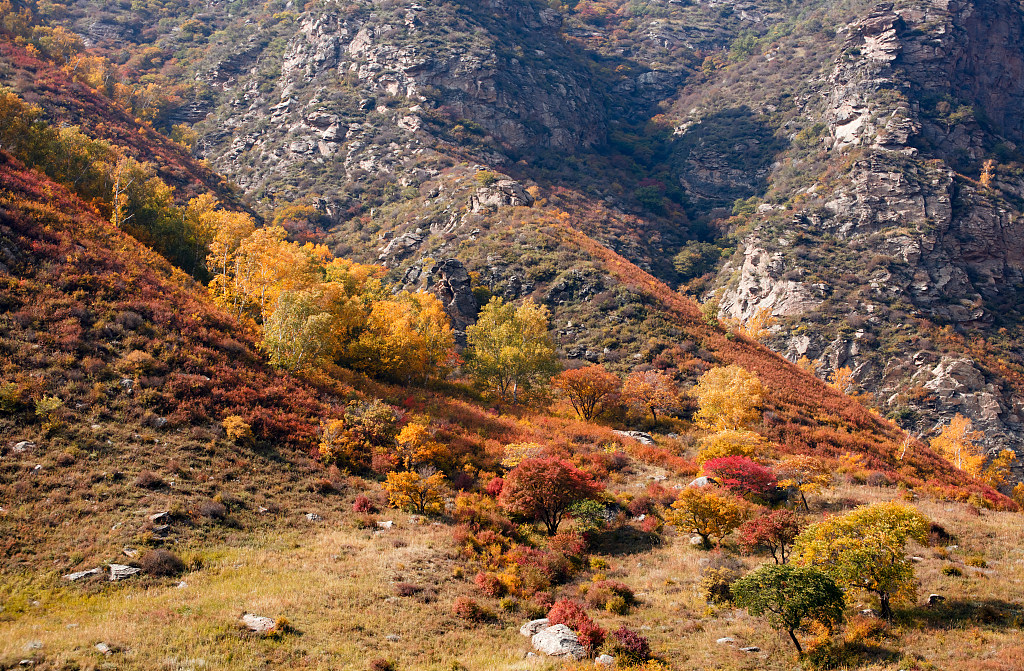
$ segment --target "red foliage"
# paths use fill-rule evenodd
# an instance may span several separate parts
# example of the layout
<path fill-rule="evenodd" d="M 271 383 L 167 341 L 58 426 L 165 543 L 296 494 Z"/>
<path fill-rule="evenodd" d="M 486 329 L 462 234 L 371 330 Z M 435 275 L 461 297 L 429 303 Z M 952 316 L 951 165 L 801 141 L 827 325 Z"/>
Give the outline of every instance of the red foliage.
<path fill-rule="evenodd" d="M 353 504 L 353 511 L 357 513 L 373 513 L 377 512 L 377 508 L 369 498 L 363 494 L 358 494 Z"/>
<path fill-rule="evenodd" d="M 601 489 L 588 474 L 578 469 L 571 462 L 555 457 L 525 459 L 508 474 L 498 500 L 502 507 L 511 512 L 542 521 L 549 536 L 555 535 L 562 518 L 573 503 L 596 496 Z"/>
<path fill-rule="evenodd" d="M 504 479 L 498 476 L 496 476 L 488 482 L 485 488 L 488 494 L 494 497 L 498 497 L 503 489 L 504 483 Z"/>
<path fill-rule="evenodd" d="M 744 551 L 749 553 L 760 547 L 767 548 L 771 553 L 776 563 L 786 563 L 789 551 L 802 528 L 801 520 L 790 510 L 774 510 L 747 521 L 739 527 L 740 544 Z"/>
<path fill-rule="evenodd" d="M 624 658 L 623 661 L 628 662 L 637 663 L 645 661 L 650 658 L 650 648 L 648 640 L 637 632 L 624 625 L 617 630 L 613 632 L 616 644 L 617 656 Z"/>
<path fill-rule="evenodd" d="M 771 471 L 746 457 L 738 456 L 713 458 L 703 465 L 704 473 L 713 478 L 722 486 L 739 495 L 751 495 L 762 496 L 775 489 L 777 485 L 777 478 Z"/>
<path fill-rule="evenodd" d="M 490 573 L 478 572 L 474 578 L 474 582 L 487 596 L 498 597 L 505 595 L 505 587 L 499 579 L 494 575 Z"/>
<path fill-rule="evenodd" d="M 552 607 L 547 616 L 550 624 L 564 624 L 574 631 L 577 635 L 579 642 L 591 653 L 598 649 L 604 641 L 606 632 L 601 628 L 588 616 L 582 603 L 571 599 L 559 599 Z"/>

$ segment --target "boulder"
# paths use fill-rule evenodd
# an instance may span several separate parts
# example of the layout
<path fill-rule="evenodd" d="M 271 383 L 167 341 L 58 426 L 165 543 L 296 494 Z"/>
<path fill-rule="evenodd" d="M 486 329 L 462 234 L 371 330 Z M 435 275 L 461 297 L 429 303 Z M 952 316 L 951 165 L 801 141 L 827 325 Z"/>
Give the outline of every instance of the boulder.
<path fill-rule="evenodd" d="M 63 576 L 66 580 L 73 582 L 90 576 L 97 575 L 101 572 L 101 568 L 94 568 L 92 569 L 71 573 Z"/>
<path fill-rule="evenodd" d="M 720 645 L 724 645 L 735 644 L 736 640 L 730 637 L 723 637 L 716 640 L 716 644 Z"/>
<path fill-rule="evenodd" d="M 383 529 L 392 529 L 394 525 L 394 520 L 388 520 L 386 521 L 378 521 L 376 524 L 378 528 Z"/>
<path fill-rule="evenodd" d="M 522 625 L 519 631 L 521 635 L 529 637 L 533 636 L 541 630 L 549 626 L 549 620 L 546 618 L 542 618 L 529 621 Z"/>
<path fill-rule="evenodd" d="M 13 451 L 17 453 L 22 453 L 33 449 L 36 447 L 36 443 L 32 441 L 18 441 L 13 447 Z"/>
<path fill-rule="evenodd" d="M 615 659 L 613 656 L 606 654 L 602 654 L 597 657 L 595 661 L 595 665 L 610 668 L 614 666 Z"/>
<path fill-rule="evenodd" d="M 945 601 L 946 599 L 945 597 L 937 594 L 930 594 L 927 601 L 927 606 L 931 607 L 935 606 Z"/>
<path fill-rule="evenodd" d="M 690 487 L 703 487 L 718 484 L 716 480 L 707 476 L 701 476 L 691 481 L 687 486 Z"/>
<path fill-rule="evenodd" d="M 109 567 L 110 572 L 109 581 L 120 581 L 135 575 L 141 572 L 141 568 L 134 567 L 126 565 L 111 563 Z"/>
<path fill-rule="evenodd" d="M 272 630 L 276 625 L 276 621 L 272 618 L 248 613 L 244 613 L 241 618 L 241 622 L 246 628 L 255 633 L 262 634 L 266 634 Z"/>
<path fill-rule="evenodd" d="M 557 624 L 542 629 L 532 636 L 531 642 L 535 650 L 549 656 L 580 661 L 588 657 L 585 648 L 580 644 L 576 635 L 569 627 L 563 624 Z"/>
<path fill-rule="evenodd" d="M 170 515 L 168 511 L 162 511 L 149 515 L 149 520 L 154 523 L 159 524 L 169 522 L 170 518 Z"/>
<path fill-rule="evenodd" d="M 638 431 L 624 431 L 616 430 L 612 433 L 634 439 L 645 445 L 656 445 L 654 438 L 649 433 Z"/>
<path fill-rule="evenodd" d="M 322 517 L 315 513 L 306 513 L 305 517 L 308 521 L 313 522 L 321 521 Z"/>

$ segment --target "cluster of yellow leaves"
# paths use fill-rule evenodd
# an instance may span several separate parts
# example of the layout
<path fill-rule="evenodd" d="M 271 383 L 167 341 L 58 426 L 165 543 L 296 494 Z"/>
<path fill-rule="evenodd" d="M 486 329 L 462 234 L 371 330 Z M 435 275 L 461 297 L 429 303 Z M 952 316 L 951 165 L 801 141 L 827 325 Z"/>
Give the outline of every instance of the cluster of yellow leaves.
<path fill-rule="evenodd" d="M 388 473 L 387 478 L 382 487 L 388 492 L 389 504 L 397 508 L 406 509 L 422 514 L 433 513 L 438 513 L 442 510 L 444 505 L 443 494 L 445 490 L 445 475 L 440 472 L 430 472 L 426 468 L 422 472 L 410 471 L 395 471 Z"/>
<path fill-rule="evenodd" d="M 930 444 L 933 450 L 944 457 L 959 469 L 976 477 L 981 476 L 984 462 L 984 454 L 978 442 L 983 436 L 981 432 L 973 430 L 971 420 L 957 413 L 948 425 L 944 427 L 939 435 L 931 440 Z"/>
<path fill-rule="evenodd" d="M 518 466 L 521 461 L 528 458 L 533 458 L 542 454 L 544 449 L 539 443 L 517 443 L 506 445 L 503 450 L 504 456 L 500 464 L 505 468 L 510 470 Z"/>
<path fill-rule="evenodd" d="M 775 470 L 779 479 L 778 483 L 780 487 L 795 488 L 800 494 L 805 509 L 809 511 L 809 506 L 806 498 L 806 494 L 818 491 L 829 485 L 832 480 L 832 468 L 822 459 L 808 455 L 789 455 L 776 465 Z"/>
<path fill-rule="evenodd" d="M 682 532 L 695 532 L 700 536 L 704 547 L 710 547 L 712 539 L 722 539 L 740 525 L 743 518 L 743 510 L 737 498 L 716 488 L 691 486 L 684 489 L 672 505 L 672 510 L 667 517 L 668 521 Z"/>
<path fill-rule="evenodd" d="M 701 427 L 714 430 L 743 430 L 761 419 L 760 407 L 763 397 L 763 385 L 756 375 L 737 365 L 712 368 L 703 374 L 690 393 L 698 400 L 699 409 L 695 417 L 696 423 Z"/>
<path fill-rule="evenodd" d="M 724 457 L 737 456 L 751 457 L 764 452 L 767 445 L 766 441 L 757 433 L 750 431 L 726 429 L 702 438 L 698 441 L 699 449 L 697 459 L 697 464 L 702 464 L 712 459 Z"/>
<path fill-rule="evenodd" d="M 293 370 L 333 363 L 348 366 L 375 376 L 401 381 L 445 375 L 455 362 L 454 341 L 449 321 L 438 298 L 424 292 L 392 294 L 380 278 L 384 269 L 333 258 L 325 246 L 289 242 L 283 226 L 257 228 L 249 215 L 205 207 L 195 217 L 214 230 L 206 264 L 214 275 L 209 286 L 213 299 L 254 328 L 263 327 L 263 345 L 274 364 Z"/>

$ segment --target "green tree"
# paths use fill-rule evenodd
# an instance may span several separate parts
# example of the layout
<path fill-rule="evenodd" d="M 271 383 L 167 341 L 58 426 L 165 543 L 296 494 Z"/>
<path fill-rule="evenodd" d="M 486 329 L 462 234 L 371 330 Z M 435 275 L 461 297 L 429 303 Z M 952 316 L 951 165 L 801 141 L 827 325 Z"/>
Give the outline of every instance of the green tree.
<path fill-rule="evenodd" d="M 522 394 L 549 380 L 558 368 L 553 345 L 548 333 L 548 309 L 529 300 L 519 306 L 504 302 L 500 297 L 494 297 L 480 312 L 477 323 L 467 328 L 467 340 L 470 347 L 467 366 L 475 381 L 502 399 L 518 403 Z"/>
<path fill-rule="evenodd" d="M 831 630 L 843 620 L 844 594 L 832 578 L 816 568 L 795 566 L 788 564 L 766 564 L 731 585 L 735 604 L 757 617 L 764 617 L 772 628 L 787 632 L 799 653 L 804 652 L 796 635 L 811 621 L 819 622 Z"/>
<path fill-rule="evenodd" d="M 905 544 L 912 539 L 925 543 L 930 524 L 928 519 L 912 506 L 900 502 L 892 501 L 863 506 L 841 516 L 831 517 L 810 526 L 796 538 L 792 559 L 799 565 L 817 567 L 830 575 L 838 584 L 863 589 L 879 597 L 881 617 L 892 618 L 892 602 L 912 599 L 916 591 L 913 564 L 907 556 Z"/>
<path fill-rule="evenodd" d="M 314 290 L 284 291 L 278 298 L 275 309 L 264 325 L 263 346 L 273 364 L 292 371 L 314 366 L 331 354 L 333 316 L 324 308 L 322 292 Z"/>
<path fill-rule="evenodd" d="M 722 250 L 718 247 L 710 243 L 695 241 L 688 241 L 685 245 L 676 255 L 673 260 L 674 266 L 682 281 L 686 281 L 703 275 L 713 270 L 721 256 Z"/>

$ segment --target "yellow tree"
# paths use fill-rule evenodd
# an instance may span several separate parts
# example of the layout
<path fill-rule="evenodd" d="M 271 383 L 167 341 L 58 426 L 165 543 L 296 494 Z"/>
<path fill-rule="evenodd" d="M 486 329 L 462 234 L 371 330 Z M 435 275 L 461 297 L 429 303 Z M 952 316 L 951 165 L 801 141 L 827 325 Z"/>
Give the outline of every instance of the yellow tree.
<path fill-rule="evenodd" d="M 763 388 L 760 380 L 756 375 L 737 365 L 730 365 L 711 369 L 703 374 L 690 393 L 698 400 L 699 409 L 695 417 L 697 424 L 702 427 L 714 430 L 742 430 L 757 422 L 761 417 L 760 407 L 763 397 Z"/>
<path fill-rule="evenodd" d="M 750 431 L 724 430 L 701 438 L 698 443 L 699 447 L 697 462 L 701 464 L 712 459 L 725 457 L 738 456 L 751 457 L 765 451 L 767 447 L 765 440 L 757 433 Z"/>
<path fill-rule="evenodd" d="M 984 436 L 981 432 L 972 430 L 972 424 L 971 420 L 957 413 L 948 425 L 944 427 L 939 435 L 931 440 L 930 444 L 933 450 L 954 464 L 958 469 L 977 477 L 981 475 L 984 456 L 982 448 L 977 442 Z"/>
<path fill-rule="evenodd" d="M 400 467 L 408 470 L 427 465 L 438 465 L 438 462 L 446 456 L 444 446 L 435 440 L 429 431 L 425 422 L 415 421 L 406 425 L 398 434 L 396 454 Z"/>
<path fill-rule="evenodd" d="M 1011 468 L 1017 457 L 1015 451 L 1008 449 L 1004 449 L 993 459 L 984 472 L 984 477 L 988 485 L 997 488 L 1006 484 L 1011 472 Z"/>
<path fill-rule="evenodd" d="M 653 420 L 657 422 L 657 411 L 670 412 L 678 406 L 678 391 L 672 378 L 665 374 L 655 371 L 635 371 L 628 376 L 622 387 L 622 394 L 627 404 L 639 413 L 650 412 Z"/>
<path fill-rule="evenodd" d="M 922 543 L 926 542 L 930 523 L 915 507 L 894 501 L 863 506 L 843 515 L 828 518 L 810 526 L 796 539 L 792 556 L 795 564 L 817 567 L 834 579 L 839 585 L 862 589 L 876 595 L 880 602 L 880 615 L 887 619 L 892 617 L 891 603 L 912 599 L 916 591 L 913 563 L 906 554 L 906 543 L 912 539 Z"/>
<path fill-rule="evenodd" d="M 667 516 L 669 522 L 684 532 L 695 532 L 700 536 L 704 549 L 711 548 L 713 538 L 720 540 L 742 524 L 743 510 L 738 499 L 727 492 L 709 486 L 701 487 L 692 486 L 684 489 L 671 506 L 673 510 Z"/>
<path fill-rule="evenodd" d="M 428 469 L 422 469 L 418 472 L 412 471 L 395 471 L 388 473 L 387 478 L 382 486 L 388 493 L 390 505 L 397 508 L 410 509 L 421 514 L 440 512 L 444 506 L 443 495 L 445 488 L 445 474 Z"/>
<path fill-rule="evenodd" d="M 806 511 L 810 509 L 805 494 L 819 491 L 830 484 L 832 480 L 832 468 L 823 460 L 814 456 L 797 454 L 785 457 L 774 469 L 779 479 L 778 483 L 780 487 L 789 488 L 795 488 L 799 493 Z"/>
<path fill-rule="evenodd" d="M 518 403 L 522 394 L 547 381 L 558 367 L 553 344 L 548 333 L 549 312 L 546 307 L 528 300 L 518 307 L 495 296 L 480 312 L 477 323 L 466 329 L 469 348 L 467 367 L 477 383 L 504 400 Z"/>
<path fill-rule="evenodd" d="M 257 229 L 240 243 L 236 253 L 234 288 L 254 310 L 254 316 L 264 323 L 276 305 L 276 300 L 281 291 L 300 289 L 308 267 L 308 258 L 299 246 L 285 241 L 286 232 L 281 227 L 266 227 Z"/>
<path fill-rule="evenodd" d="M 849 393 L 852 389 L 855 383 L 852 369 L 844 366 L 832 373 L 829 380 L 829 385 L 842 393 Z"/>

